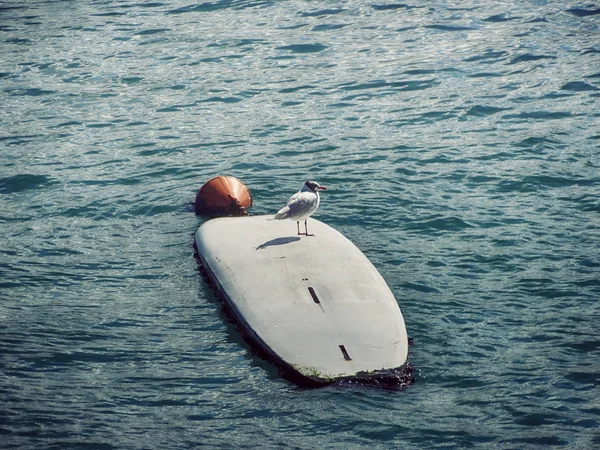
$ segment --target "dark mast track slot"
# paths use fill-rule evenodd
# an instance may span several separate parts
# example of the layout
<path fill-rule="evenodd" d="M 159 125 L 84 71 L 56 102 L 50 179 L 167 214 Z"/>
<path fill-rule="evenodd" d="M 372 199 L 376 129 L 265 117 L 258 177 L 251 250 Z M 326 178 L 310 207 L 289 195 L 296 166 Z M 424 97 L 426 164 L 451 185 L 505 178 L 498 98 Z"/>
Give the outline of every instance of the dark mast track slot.
<path fill-rule="evenodd" d="M 313 300 L 316 304 L 320 304 L 321 303 L 313 288 L 312 287 L 308 287 L 309 292 Z"/>

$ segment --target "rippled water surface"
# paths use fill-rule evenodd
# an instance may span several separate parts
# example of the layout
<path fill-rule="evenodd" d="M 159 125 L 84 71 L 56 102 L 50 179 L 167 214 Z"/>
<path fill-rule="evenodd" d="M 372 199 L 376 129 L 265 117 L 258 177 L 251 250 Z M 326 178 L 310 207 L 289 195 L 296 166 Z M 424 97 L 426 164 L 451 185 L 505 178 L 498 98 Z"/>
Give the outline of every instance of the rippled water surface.
<path fill-rule="evenodd" d="M 219 0 L 199 4 L 182 1 L 39 1 L 0 2 L 0 448 L 300 448 L 599 448 L 600 437 L 600 6 L 587 1 L 408 1 L 404 3 Z M 393 289 L 415 343 L 410 350 L 416 383 L 399 393 L 366 388 L 300 389 L 280 377 L 277 370 L 251 352 L 198 271 L 192 248 L 193 233 L 202 222 L 188 207 L 201 183 L 218 173 L 242 178 L 254 195 L 253 214 L 272 214 L 310 177 L 327 186 L 317 218 L 339 229 L 366 253 Z"/>

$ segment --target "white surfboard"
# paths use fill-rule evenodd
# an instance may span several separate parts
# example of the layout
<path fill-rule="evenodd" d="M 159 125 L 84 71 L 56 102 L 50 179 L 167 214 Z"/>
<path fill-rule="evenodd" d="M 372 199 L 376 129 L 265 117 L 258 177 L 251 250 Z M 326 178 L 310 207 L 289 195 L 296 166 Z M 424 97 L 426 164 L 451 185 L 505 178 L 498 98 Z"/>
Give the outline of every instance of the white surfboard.
<path fill-rule="evenodd" d="M 339 380 L 372 380 L 383 379 L 401 370 L 407 361 L 408 341 L 404 320 L 397 302 L 385 281 L 367 258 L 354 244 L 333 228 L 315 219 L 309 219 L 309 229 L 314 236 L 298 236 L 295 222 L 270 220 L 273 216 L 253 216 L 234 218 L 218 218 L 207 221 L 196 231 L 195 240 L 200 261 L 244 332 L 256 346 L 257 345 L 295 381 L 327 384 Z"/>

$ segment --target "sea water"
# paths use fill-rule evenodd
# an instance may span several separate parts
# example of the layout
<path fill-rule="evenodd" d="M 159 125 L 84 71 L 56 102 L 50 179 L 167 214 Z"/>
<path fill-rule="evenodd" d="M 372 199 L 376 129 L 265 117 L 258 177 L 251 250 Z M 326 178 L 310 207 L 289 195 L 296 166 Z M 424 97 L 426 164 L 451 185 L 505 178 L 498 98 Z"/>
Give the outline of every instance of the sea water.
<path fill-rule="evenodd" d="M 600 5 L 574 1 L 289 1 L 36 1 L 2 1 L 0 20 L 0 448 L 83 449 L 291 448 L 295 449 L 404 448 L 599 448 L 600 436 Z M 397 393 L 362 387 L 297 388 L 248 347 L 198 270 L 193 251 L 193 234 L 203 220 L 189 208 L 198 187 L 215 175 L 234 175 L 246 183 L 255 199 L 251 214 L 273 214 L 310 178 L 326 186 L 317 218 L 344 233 L 369 257 L 394 291 L 414 343 L 409 352 L 416 383 Z"/>

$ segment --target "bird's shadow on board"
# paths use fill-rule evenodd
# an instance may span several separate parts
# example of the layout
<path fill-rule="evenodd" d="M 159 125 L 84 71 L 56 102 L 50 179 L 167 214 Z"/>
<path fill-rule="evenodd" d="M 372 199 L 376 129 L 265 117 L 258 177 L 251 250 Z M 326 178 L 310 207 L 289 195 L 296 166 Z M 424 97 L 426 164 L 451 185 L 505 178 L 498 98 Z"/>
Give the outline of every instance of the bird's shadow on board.
<path fill-rule="evenodd" d="M 264 249 L 270 246 L 284 245 L 293 242 L 299 241 L 300 237 L 295 236 L 293 237 L 283 237 L 277 238 L 267 241 L 256 248 L 256 250 L 259 250 Z"/>

